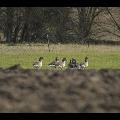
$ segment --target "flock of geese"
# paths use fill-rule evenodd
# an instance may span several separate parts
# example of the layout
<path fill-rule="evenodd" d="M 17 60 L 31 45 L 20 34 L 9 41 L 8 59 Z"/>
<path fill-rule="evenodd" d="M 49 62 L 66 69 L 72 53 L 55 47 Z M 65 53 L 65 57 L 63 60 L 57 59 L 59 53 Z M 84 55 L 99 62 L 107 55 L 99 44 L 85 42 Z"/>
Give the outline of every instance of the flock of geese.
<path fill-rule="evenodd" d="M 85 58 L 84 62 L 78 63 L 77 64 L 77 60 L 73 58 L 71 59 L 68 65 L 68 69 L 79 69 L 84 70 L 87 66 L 88 68 L 88 57 L 85 57 Z M 65 58 L 60 59 L 57 57 L 56 56 L 55 60 L 54 60 L 50 63 L 47 65 L 50 67 L 57 68 L 61 68 L 61 69 L 66 67 L 66 63 L 67 59 Z M 43 64 L 43 57 L 40 57 L 39 60 L 33 63 L 33 68 L 38 69 L 42 68 Z"/>

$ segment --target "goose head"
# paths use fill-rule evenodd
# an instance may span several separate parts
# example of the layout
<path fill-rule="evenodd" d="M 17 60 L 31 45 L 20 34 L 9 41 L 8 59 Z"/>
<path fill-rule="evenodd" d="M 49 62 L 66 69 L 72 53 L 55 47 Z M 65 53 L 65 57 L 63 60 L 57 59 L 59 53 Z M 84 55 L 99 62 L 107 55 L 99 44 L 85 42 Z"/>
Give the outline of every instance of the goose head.
<path fill-rule="evenodd" d="M 62 61 L 63 62 L 67 61 L 67 59 L 65 58 L 63 58 Z"/>
<path fill-rule="evenodd" d="M 43 57 L 41 57 L 40 56 L 39 61 L 42 61 L 43 59 Z"/>
<path fill-rule="evenodd" d="M 57 58 L 56 56 L 55 61 L 59 61 L 58 56 Z"/>
<path fill-rule="evenodd" d="M 85 57 L 85 62 L 89 61 L 88 60 L 88 57 Z"/>
<path fill-rule="evenodd" d="M 72 58 L 72 64 L 76 64 L 77 63 L 76 59 Z"/>

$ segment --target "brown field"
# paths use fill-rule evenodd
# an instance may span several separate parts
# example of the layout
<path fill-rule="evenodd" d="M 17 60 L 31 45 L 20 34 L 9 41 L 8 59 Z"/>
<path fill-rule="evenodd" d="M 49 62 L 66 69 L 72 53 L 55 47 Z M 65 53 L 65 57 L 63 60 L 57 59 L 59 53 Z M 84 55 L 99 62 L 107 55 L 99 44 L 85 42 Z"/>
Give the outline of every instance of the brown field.
<path fill-rule="evenodd" d="M 95 70 L 75 71 L 68 71 L 70 70 L 62 71 L 46 71 L 44 70 L 38 71 L 27 69 L 26 70 L 18 67 L 16 68 L 12 67 L 14 68 L 4 69 L 0 68 L 0 112 L 73 112 L 120 112 L 120 70 L 109 70 L 105 69 L 101 70 Z"/>

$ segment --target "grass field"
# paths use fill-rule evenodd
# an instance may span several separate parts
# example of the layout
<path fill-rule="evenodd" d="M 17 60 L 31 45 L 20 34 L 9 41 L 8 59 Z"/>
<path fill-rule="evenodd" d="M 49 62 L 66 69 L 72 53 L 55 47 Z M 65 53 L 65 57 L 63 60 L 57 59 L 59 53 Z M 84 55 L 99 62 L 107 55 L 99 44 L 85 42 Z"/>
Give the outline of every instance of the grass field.
<path fill-rule="evenodd" d="M 85 45 L 80 45 L 74 44 L 64 45 L 60 44 L 56 45 L 50 45 L 51 51 L 50 53 L 48 50 L 48 48 L 46 44 L 39 44 L 28 46 L 30 45 L 19 45 L 14 46 L 2 45 L 4 44 L 0 45 L 0 67 L 8 67 L 15 64 L 22 64 L 20 65 L 24 68 L 32 68 L 32 63 L 37 60 L 40 56 L 44 56 L 43 69 L 48 69 L 48 63 L 52 61 L 56 56 L 61 57 L 66 57 L 67 59 L 67 64 L 72 57 L 76 58 L 79 62 L 84 60 L 84 57 L 87 56 L 89 57 L 89 65 L 88 69 L 101 69 L 105 68 L 116 69 L 120 69 L 120 46 L 113 46 L 95 45 L 91 45 L 89 48 Z"/>

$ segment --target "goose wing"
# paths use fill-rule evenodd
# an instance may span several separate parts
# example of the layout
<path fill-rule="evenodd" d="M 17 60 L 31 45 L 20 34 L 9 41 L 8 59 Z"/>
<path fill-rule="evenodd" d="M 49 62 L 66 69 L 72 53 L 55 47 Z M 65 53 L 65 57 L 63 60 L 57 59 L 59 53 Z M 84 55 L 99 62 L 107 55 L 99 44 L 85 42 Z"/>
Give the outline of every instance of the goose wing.
<path fill-rule="evenodd" d="M 70 68 L 75 68 L 76 65 L 71 63 L 68 65 Z"/>
<path fill-rule="evenodd" d="M 33 67 L 35 68 L 39 68 L 39 62 L 37 61 L 33 63 Z"/>
<path fill-rule="evenodd" d="M 55 65 L 58 66 L 62 66 L 63 64 L 62 60 L 60 60 L 56 62 Z"/>
<path fill-rule="evenodd" d="M 57 66 L 62 65 L 62 60 L 57 60 L 59 61 L 55 61 L 54 65 Z"/>
<path fill-rule="evenodd" d="M 37 61 L 32 64 L 35 65 L 39 63 Z"/>
<path fill-rule="evenodd" d="M 71 68 L 75 68 L 79 66 L 77 65 L 79 65 L 75 59 L 74 58 L 70 64 L 69 62 L 69 67 Z"/>
<path fill-rule="evenodd" d="M 53 61 L 47 65 L 51 66 L 55 66 L 55 65 L 57 61 Z"/>
<path fill-rule="evenodd" d="M 83 61 L 81 64 L 80 62 L 80 67 L 83 68 L 85 68 L 85 63 Z"/>

